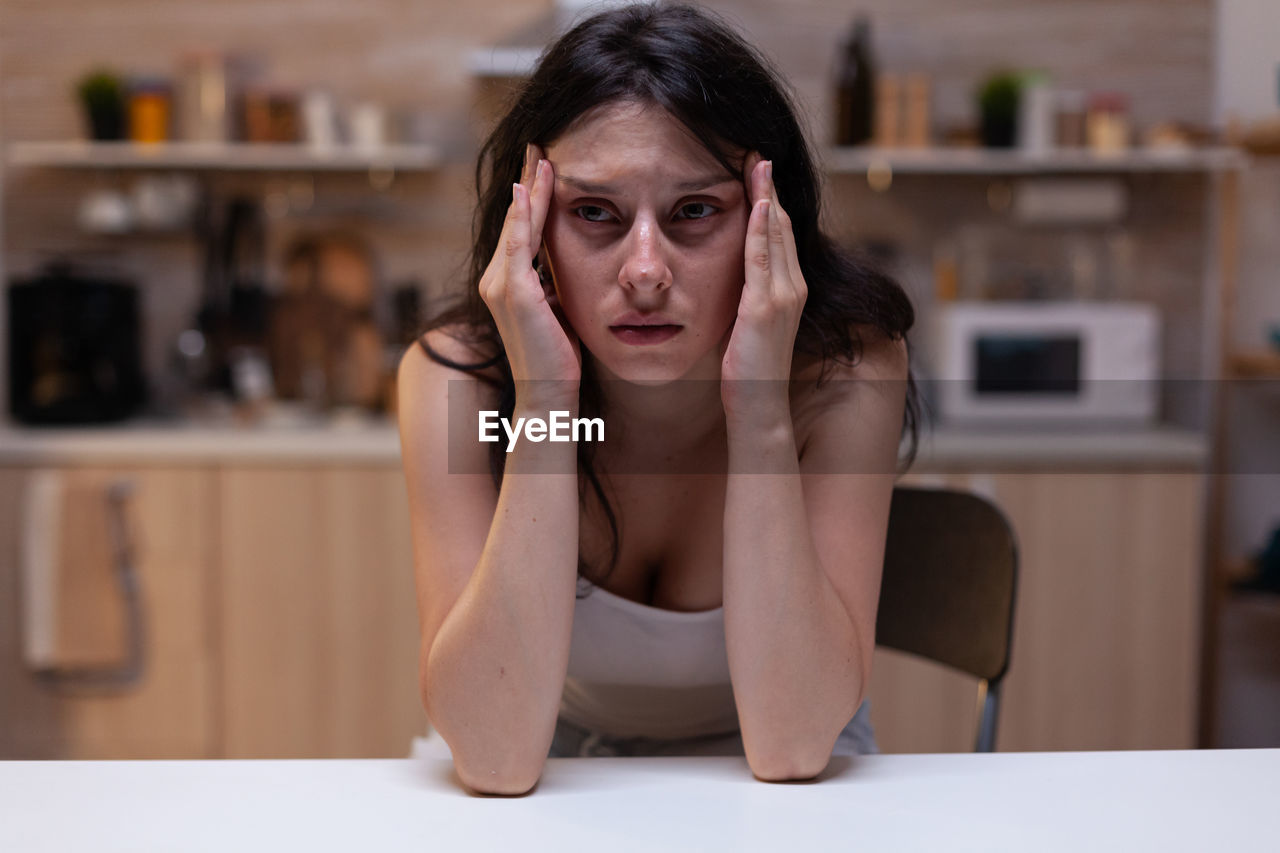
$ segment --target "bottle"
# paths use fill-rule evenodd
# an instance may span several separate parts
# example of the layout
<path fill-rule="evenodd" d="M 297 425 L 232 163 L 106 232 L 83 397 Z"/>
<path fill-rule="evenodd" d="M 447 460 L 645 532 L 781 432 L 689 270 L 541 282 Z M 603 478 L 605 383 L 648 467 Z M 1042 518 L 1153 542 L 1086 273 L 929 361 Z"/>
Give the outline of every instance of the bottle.
<path fill-rule="evenodd" d="M 850 39 L 844 45 L 842 61 L 837 80 L 836 145 L 860 145 L 869 141 L 874 133 L 875 69 L 871 49 L 870 22 L 864 14 L 855 19 Z"/>
<path fill-rule="evenodd" d="M 1017 135 L 1018 147 L 1025 152 L 1036 154 L 1046 154 L 1054 146 L 1054 94 L 1049 77 L 1045 72 L 1036 71 L 1025 74 L 1019 96 L 1019 115 Z"/>
<path fill-rule="evenodd" d="M 222 56 L 210 52 L 198 51 L 185 54 L 182 59 L 177 102 L 180 138 L 190 141 L 213 142 L 226 142 L 228 138 L 227 125 L 227 81 Z"/>

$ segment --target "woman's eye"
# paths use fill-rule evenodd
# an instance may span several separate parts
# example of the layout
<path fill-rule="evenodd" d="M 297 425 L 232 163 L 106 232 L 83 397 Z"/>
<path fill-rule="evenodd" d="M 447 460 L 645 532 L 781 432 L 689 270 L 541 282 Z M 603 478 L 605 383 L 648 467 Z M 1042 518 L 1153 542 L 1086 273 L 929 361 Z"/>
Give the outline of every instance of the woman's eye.
<path fill-rule="evenodd" d="M 716 208 L 711 205 L 699 202 L 686 204 L 681 209 L 681 214 L 678 218 L 694 220 L 703 219 L 707 218 L 716 212 Z"/>
<path fill-rule="evenodd" d="M 706 219 L 718 212 L 718 208 L 707 203 L 696 202 L 686 204 L 682 206 L 676 216 L 677 219 L 692 221 Z M 581 205 L 572 209 L 573 213 L 585 221 L 597 223 L 607 223 L 613 219 L 613 215 L 605 208 L 595 205 Z"/>
<path fill-rule="evenodd" d="M 607 222 L 610 215 L 608 211 L 598 206 L 589 205 L 585 205 L 574 208 L 574 212 L 581 218 L 590 222 Z"/>

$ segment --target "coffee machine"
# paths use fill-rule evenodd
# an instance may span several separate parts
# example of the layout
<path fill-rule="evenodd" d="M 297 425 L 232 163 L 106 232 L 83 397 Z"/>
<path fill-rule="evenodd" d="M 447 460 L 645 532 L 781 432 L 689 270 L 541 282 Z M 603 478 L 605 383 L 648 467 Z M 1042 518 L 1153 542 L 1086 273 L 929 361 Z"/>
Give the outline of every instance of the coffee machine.
<path fill-rule="evenodd" d="M 119 421 L 138 413 L 146 401 L 146 389 L 141 360 L 141 335 L 138 287 L 126 280 L 74 271 L 67 263 L 57 263 L 26 279 L 13 279 L 8 288 L 8 317 L 10 414 L 16 421 L 33 425 L 86 424 Z"/>

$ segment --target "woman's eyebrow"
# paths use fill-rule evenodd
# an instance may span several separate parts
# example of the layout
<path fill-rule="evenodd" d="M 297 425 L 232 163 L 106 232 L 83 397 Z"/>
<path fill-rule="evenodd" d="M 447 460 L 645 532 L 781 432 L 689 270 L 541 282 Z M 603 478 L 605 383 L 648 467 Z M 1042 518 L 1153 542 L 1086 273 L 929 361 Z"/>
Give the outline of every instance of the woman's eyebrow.
<path fill-rule="evenodd" d="M 618 195 L 622 194 L 620 189 L 613 185 L 592 182 L 567 175 L 558 175 L 557 180 L 581 192 L 593 194 L 608 195 Z M 676 189 L 683 192 L 695 191 L 707 189 L 730 183 L 738 183 L 737 179 L 731 176 L 712 175 L 697 178 L 682 182 L 676 185 Z"/>

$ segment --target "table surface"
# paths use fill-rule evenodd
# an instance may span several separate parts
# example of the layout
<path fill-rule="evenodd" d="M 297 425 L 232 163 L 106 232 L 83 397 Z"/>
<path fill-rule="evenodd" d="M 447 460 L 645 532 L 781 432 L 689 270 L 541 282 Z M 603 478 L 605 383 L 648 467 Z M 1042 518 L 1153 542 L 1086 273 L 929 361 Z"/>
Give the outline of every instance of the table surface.
<path fill-rule="evenodd" d="M 1272 818 L 1280 773 L 1280 749 L 1253 750 L 837 756 L 817 781 L 775 784 L 755 780 L 742 757 L 550 759 L 534 792 L 518 798 L 471 795 L 457 780 L 449 761 L 436 759 L 237 761 L 0 762 L 0 850 L 369 850 L 538 849 L 607 851 L 671 849 L 782 850 L 830 849 L 959 851 L 964 850 L 1269 850 L 1280 850 L 1280 826 Z"/>

